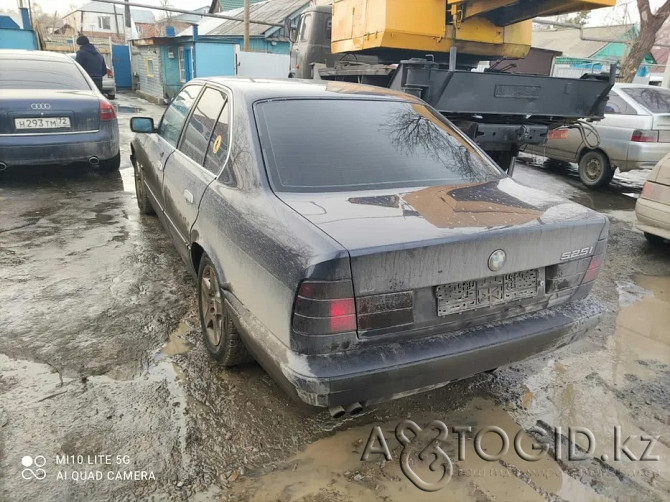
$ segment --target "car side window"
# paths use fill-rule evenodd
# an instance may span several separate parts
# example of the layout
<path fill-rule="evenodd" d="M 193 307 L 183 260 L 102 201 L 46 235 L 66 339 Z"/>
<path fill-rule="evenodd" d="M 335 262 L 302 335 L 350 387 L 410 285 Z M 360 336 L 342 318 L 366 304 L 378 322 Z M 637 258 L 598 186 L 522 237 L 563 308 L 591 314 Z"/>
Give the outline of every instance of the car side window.
<path fill-rule="evenodd" d="M 165 112 L 158 129 L 158 135 L 160 136 L 172 146 L 176 146 L 183 126 L 190 110 L 203 85 L 189 85 L 180 92 Z"/>
<path fill-rule="evenodd" d="M 204 167 L 214 174 L 218 174 L 224 166 L 225 161 L 227 157 L 230 145 L 230 106 L 229 101 L 226 101 L 213 132 L 207 151 L 207 155 Z"/>
<path fill-rule="evenodd" d="M 220 91 L 210 88 L 206 88 L 195 107 L 193 112 L 186 126 L 179 148 L 182 152 L 198 164 L 202 165 L 210 143 L 210 138 L 217 122 L 217 120 L 225 103 L 226 98 Z"/>
<path fill-rule="evenodd" d="M 605 107 L 605 113 L 610 114 L 633 115 L 637 115 L 636 110 L 631 106 L 622 98 L 613 92 L 608 95 L 608 100 Z"/>

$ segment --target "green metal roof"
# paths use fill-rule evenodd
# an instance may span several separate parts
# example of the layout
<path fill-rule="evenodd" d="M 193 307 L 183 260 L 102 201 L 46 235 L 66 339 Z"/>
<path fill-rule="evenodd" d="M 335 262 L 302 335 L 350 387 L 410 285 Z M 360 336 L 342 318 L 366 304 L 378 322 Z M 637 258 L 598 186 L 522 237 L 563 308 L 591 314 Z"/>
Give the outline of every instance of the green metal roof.
<path fill-rule="evenodd" d="M 221 5 L 221 10 L 224 11 L 240 8 L 244 7 L 244 0 L 219 0 L 219 4 Z M 250 0 L 251 4 L 257 3 L 264 0 Z"/>

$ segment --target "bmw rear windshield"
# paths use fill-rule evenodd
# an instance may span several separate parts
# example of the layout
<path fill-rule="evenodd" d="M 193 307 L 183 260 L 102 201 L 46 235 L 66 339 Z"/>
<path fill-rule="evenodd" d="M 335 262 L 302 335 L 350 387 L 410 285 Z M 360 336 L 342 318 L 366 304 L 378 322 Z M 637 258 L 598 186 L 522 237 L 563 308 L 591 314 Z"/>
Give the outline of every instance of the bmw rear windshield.
<path fill-rule="evenodd" d="M 460 184 L 494 180 L 503 177 L 501 171 L 468 142 L 444 119 L 422 104 L 403 101 L 341 99 L 288 99 L 256 102 L 254 108 L 259 128 L 261 144 L 269 178 L 274 190 L 284 192 L 327 192 Z"/>
<path fill-rule="evenodd" d="M 59 61 L 30 59 L 0 58 L 0 89 L 41 89 L 90 90 L 88 83 L 73 61 Z"/>

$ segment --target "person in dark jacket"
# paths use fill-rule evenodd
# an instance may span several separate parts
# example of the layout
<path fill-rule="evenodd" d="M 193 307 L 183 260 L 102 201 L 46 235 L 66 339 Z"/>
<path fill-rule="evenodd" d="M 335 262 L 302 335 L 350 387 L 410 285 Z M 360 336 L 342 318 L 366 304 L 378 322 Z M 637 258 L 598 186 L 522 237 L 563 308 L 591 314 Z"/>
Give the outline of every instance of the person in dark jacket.
<path fill-rule="evenodd" d="M 107 73 L 107 68 L 103 57 L 93 44 L 90 43 L 88 38 L 82 35 L 77 38 L 76 42 L 80 47 L 76 54 L 76 60 L 84 69 L 89 75 L 96 85 L 98 89 L 102 92 L 102 79 Z"/>

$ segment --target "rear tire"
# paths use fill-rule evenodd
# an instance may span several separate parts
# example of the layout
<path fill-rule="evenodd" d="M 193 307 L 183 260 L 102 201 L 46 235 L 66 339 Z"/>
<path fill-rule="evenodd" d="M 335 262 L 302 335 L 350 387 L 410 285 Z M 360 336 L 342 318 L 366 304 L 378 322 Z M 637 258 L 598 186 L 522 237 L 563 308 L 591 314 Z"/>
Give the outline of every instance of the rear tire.
<path fill-rule="evenodd" d="M 661 246 L 665 244 L 665 239 L 657 235 L 646 232 L 643 233 L 645 237 L 649 243 L 655 246 Z"/>
<path fill-rule="evenodd" d="M 133 160 L 134 175 L 137 203 L 141 214 L 150 215 L 156 214 L 155 212 L 149 198 L 142 170 L 136 166 L 136 161 Z"/>
<path fill-rule="evenodd" d="M 104 171 L 114 171 L 119 170 L 120 166 L 120 151 L 115 156 L 109 159 L 99 161 L 99 168 Z"/>
<path fill-rule="evenodd" d="M 612 180 L 614 173 L 610 165 L 609 160 L 605 154 L 599 151 L 591 150 L 583 155 L 579 161 L 579 166 L 578 171 L 580 179 L 584 185 L 590 188 L 597 188 L 606 185 Z"/>
<path fill-rule="evenodd" d="M 546 168 L 557 172 L 561 172 L 566 171 L 570 167 L 570 163 L 563 161 L 551 158 L 547 158 L 544 164 Z"/>
<path fill-rule="evenodd" d="M 212 357 L 224 366 L 229 367 L 252 361 L 253 359 L 248 352 L 240 336 L 231 314 L 224 300 L 217 272 L 213 264 L 207 255 L 204 253 L 200 261 L 198 276 L 198 302 L 202 333 L 205 344 Z"/>

